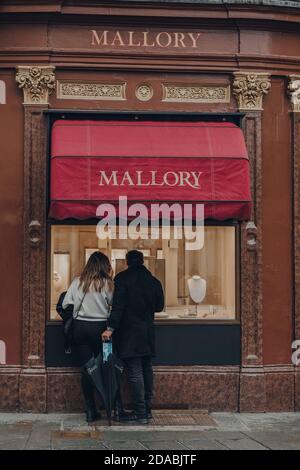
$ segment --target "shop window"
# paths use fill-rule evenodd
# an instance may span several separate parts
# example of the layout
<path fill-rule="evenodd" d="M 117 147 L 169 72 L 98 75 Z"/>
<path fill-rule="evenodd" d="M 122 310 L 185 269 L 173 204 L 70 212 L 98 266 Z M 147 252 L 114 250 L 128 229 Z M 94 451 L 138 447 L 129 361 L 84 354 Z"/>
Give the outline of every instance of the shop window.
<path fill-rule="evenodd" d="M 177 240 L 172 233 L 170 239 L 165 239 L 161 236 L 157 239 L 122 240 L 118 238 L 114 239 L 101 240 L 97 238 L 95 226 L 87 225 L 51 225 L 51 285 L 50 320 L 59 320 L 55 307 L 60 293 L 66 290 L 72 279 L 80 273 L 92 252 L 99 249 L 109 256 L 115 274 L 126 268 L 125 256 L 127 251 L 131 249 L 137 249 L 143 252 L 146 266 L 161 282 L 164 289 L 166 301 L 165 312 L 155 314 L 159 321 L 221 321 L 236 320 L 238 308 L 237 295 L 237 226 L 233 225 L 205 225 L 204 247 L 200 250 L 185 250 L 185 239 Z M 196 296 L 191 292 L 191 283 L 197 283 L 201 280 L 203 299 L 198 305 L 192 298 Z"/>

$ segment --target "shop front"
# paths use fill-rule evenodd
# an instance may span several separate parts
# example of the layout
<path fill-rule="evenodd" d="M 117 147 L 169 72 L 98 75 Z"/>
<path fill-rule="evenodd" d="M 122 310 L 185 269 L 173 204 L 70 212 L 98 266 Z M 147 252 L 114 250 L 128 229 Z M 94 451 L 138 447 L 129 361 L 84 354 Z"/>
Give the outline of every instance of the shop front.
<path fill-rule="evenodd" d="M 9 295 L 2 297 L 0 332 L 3 352 L 0 365 L 1 409 L 45 412 L 81 410 L 80 373 L 75 355 L 65 353 L 60 319 L 55 308 L 59 296 L 83 268 L 92 252 L 100 250 L 109 256 L 115 273 L 125 269 L 125 253 L 132 248 L 143 252 L 146 267 L 161 281 L 165 294 L 165 310 L 155 314 L 156 331 L 155 386 L 154 407 L 195 408 L 224 411 L 272 411 L 300 409 L 300 382 L 298 368 L 291 362 L 293 339 L 300 339 L 298 303 L 296 294 L 298 257 L 297 219 L 298 213 L 299 104 L 300 68 L 299 34 L 294 27 L 300 16 L 298 8 L 242 7 L 216 7 L 152 3 L 146 7 L 130 1 L 107 8 L 96 1 L 86 7 L 82 1 L 46 3 L 42 12 L 34 4 L 28 11 L 22 2 L 5 2 L 1 29 L 0 81 L 5 85 L 5 102 L 0 107 L 6 161 L 1 183 L 7 196 L 2 201 L 3 225 L 3 269 L 13 281 L 2 281 Z M 198 301 L 191 289 L 201 279 L 202 296 Z M 268 31 L 262 30 L 262 21 L 268 21 Z"/>

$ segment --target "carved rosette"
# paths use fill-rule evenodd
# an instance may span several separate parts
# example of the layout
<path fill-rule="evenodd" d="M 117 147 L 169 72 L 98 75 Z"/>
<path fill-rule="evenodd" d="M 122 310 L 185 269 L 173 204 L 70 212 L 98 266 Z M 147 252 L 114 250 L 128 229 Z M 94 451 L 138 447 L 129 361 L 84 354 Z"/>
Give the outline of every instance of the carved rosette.
<path fill-rule="evenodd" d="M 292 108 L 293 112 L 300 112 L 300 75 L 290 75 L 289 77 L 288 92 L 292 104 Z"/>
<path fill-rule="evenodd" d="M 24 94 L 24 105 L 34 105 L 38 104 L 41 105 L 48 104 L 49 96 L 55 88 L 55 75 L 54 73 L 55 67 L 51 66 L 20 66 L 17 68 L 16 81 L 20 89 L 22 89 Z"/>
<path fill-rule="evenodd" d="M 142 84 L 137 87 L 135 93 L 137 99 L 141 101 L 149 101 L 153 96 L 153 89 L 151 85 L 146 84 Z"/>
<path fill-rule="evenodd" d="M 239 110 L 255 111 L 259 111 L 263 110 L 262 105 L 263 100 L 263 96 L 267 94 L 271 86 L 271 83 L 268 74 L 263 73 L 235 72 L 234 75 L 233 90 L 233 94 L 238 102 L 238 106 Z"/>

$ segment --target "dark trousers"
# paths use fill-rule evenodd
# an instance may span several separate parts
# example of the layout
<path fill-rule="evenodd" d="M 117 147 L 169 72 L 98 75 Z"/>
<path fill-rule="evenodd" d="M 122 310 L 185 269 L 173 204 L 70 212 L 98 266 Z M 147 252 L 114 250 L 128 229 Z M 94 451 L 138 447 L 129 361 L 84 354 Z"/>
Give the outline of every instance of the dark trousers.
<path fill-rule="evenodd" d="M 88 362 L 91 357 L 98 356 L 101 351 L 102 353 L 102 342 L 101 335 L 105 330 L 107 325 L 106 321 L 93 321 L 75 320 L 74 322 L 73 339 L 76 353 L 79 359 L 80 364 L 82 367 Z M 94 399 L 94 388 L 86 373 L 82 372 L 81 377 L 81 382 L 82 390 L 86 403 L 91 403 Z"/>
<path fill-rule="evenodd" d="M 138 418 L 144 418 L 148 409 L 150 409 L 153 392 L 153 376 L 152 361 L 151 357 L 146 356 L 144 357 L 138 357 L 125 359 L 125 366 L 127 371 L 129 386 L 130 384 L 134 410 Z"/>

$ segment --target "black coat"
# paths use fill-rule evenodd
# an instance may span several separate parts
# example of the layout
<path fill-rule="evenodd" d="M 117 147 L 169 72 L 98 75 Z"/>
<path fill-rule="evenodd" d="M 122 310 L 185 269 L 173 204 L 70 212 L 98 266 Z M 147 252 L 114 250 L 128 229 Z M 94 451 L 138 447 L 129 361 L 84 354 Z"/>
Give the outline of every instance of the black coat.
<path fill-rule="evenodd" d="M 154 313 L 162 311 L 164 307 L 164 296 L 162 287 L 160 282 L 142 265 L 128 267 L 125 271 L 120 272 L 115 278 L 115 289 L 111 314 L 109 318 L 108 325 L 115 329 L 113 336 L 113 340 L 117 350 L 118 355 L 123 359 L 134 357 L 151 356 L 155 355 Z"/>

